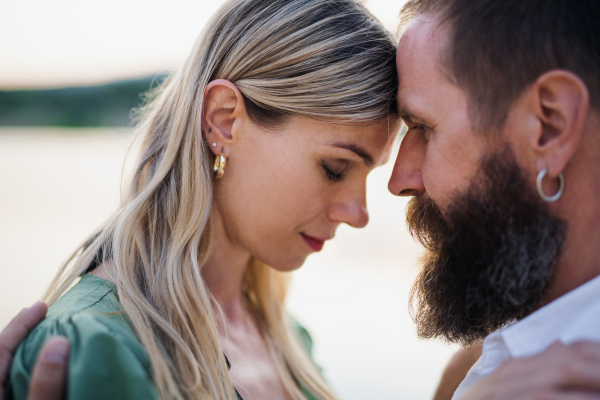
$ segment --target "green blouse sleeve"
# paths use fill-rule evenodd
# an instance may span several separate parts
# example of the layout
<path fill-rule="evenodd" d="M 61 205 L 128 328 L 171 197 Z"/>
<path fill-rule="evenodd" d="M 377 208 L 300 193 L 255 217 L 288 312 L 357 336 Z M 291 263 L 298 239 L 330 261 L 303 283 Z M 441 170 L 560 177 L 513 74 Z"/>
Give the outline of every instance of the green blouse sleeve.
<path fill-rule="evenodd" d="M 20 347 L 16 353 L 11 372 L 11 386 L 9 391 L 15 400 L 25 400 L 33 366 L 43 344 L 52 336 L 61 335 L 68 337 L 71 343 L 68 378 L 67 399 L 106 399 L 115 400 L 158 399 L 159 397 L 152 382 L 149 368 L 143 364 L 139 354 L 128 343 L 127 332 L 115 328 L 105 321 L 102 314 L 81 313 L 72 316 L 66 320 L 60 319 L 49 321 L 36 329 Z"/>
<path fill-rule="evenodd" d="M 296 333 L 300 343 L 303 347 L 309 356 L 313 363 L 322 374 L 323 372 L 321 366 L 317 364 L 313 358 L 313 340 L 310 334 L 307 329 L 294 318 L 290 316 L 289 319 L 291 325 Z M 305 387 L 301 386 L 304 395 L 307 400 L 318 400 L 316 396 L 309 391 Z"/>

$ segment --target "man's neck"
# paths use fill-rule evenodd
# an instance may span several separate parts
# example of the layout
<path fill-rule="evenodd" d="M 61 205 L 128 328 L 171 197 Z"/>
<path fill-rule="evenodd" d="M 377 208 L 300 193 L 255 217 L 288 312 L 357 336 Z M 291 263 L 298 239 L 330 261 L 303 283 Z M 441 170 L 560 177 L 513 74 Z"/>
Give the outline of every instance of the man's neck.
<path fill-rule="evenodd" d="M 565 192 L 562 198 L 553 205 L 553 210 L 567 225 L 567 235 L 560 260 L 556 268 L 555 274 L 544 299 L 544 305 L 558 298 L 600 275 L 600 165 L 597 160 L 600 150 L 600 122 L 595 113 L 589 119 L 586 131 L 577 150 L 577 155 L 564 173 L 565 183 Z"/>

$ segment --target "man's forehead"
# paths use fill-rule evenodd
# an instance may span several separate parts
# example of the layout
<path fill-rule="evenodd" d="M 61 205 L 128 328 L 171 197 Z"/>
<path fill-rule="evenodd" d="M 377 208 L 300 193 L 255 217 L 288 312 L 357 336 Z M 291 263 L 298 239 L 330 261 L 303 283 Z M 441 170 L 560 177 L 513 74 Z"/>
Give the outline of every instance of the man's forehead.
<path fill-rule="evenodd" d="M 397 55 L 397 65 L 399 77 L 399 83 L 398 102 L 408 101 L 411 94 L 432 90 L 444 80 L 446 80 L 440 69 L 441 54 L 446 39 L 447 29 L 439 25 L 437 19 L 431 16 L 421 15 L 413 18 L 400 39 Z"/>
<path fill-rule="evenodd" d="M 439 29 L 437 29 L 439 26 L 438 21 L 434 16 L 426 15 L 417 15 L 409 22 L 401 36 L 400 41 L 403 50 L 408 51 L 417 51 L 420 49 L 426 48 L 431 51 L 435 50 L 436 44 L 443 32 Z"/>

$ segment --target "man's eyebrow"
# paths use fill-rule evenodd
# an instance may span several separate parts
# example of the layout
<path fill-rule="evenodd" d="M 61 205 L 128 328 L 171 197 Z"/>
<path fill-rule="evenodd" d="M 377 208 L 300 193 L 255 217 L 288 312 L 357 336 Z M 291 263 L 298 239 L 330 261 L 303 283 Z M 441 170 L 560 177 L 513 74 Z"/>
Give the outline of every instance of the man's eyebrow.
<path fill-rule="evenodd" d="M 363 148 L 357 144 L 337 141 L 330 144 L 333 146 L 349 150 L 353 152 L 362 158 L 366 166 L 371 167 L 374 163 L 373 157 Z"/>
<path fill-rule="evenodd" d="M 413 118 L 412 114 L 406 113 L 402 113 L 401 115 L 400 113 L 400 118 L 404 121 L 409 122 L 413 122 Z"/>
<path fill-rule="evenodd" d="M 399 110 L 399 115 L 402 120 L 409 122 L 413 122 L 416 120 L 422 120 L 422 118 L 420 118 L 413 113 L 410 109 L 401 107 Z"/>

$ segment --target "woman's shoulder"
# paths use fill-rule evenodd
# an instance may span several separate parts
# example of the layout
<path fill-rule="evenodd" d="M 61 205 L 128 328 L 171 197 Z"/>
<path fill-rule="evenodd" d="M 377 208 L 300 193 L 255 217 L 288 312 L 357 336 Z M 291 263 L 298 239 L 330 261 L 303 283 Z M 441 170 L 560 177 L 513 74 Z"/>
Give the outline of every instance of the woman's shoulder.
<path fill-rule="evenodd" d="M 137 338 L 129 319 L 122 309 L 117 293 L 115 285 L 107 280 L 88 274 L 84 276 L 54 304 L 50 307 L 46 317 L 31 333 L 21 346 L 28 359 L 38 351 L 45 341 L 52 336 L 61 335 L 68 337 L 71 341 L 72 346 L 76 351 L 79 345 L 89 342 L 95 346 L 104 343 L 98 339 L 108 335 L 114 341 L 122 342 L 126 347 L 134 349 L 139 348 L 143 349 Z M 144 354 L 140 354 L 143 360 Z"/>
<path fill-rule="evenodd" d="M 311 335 L 307 329 L 295 318 L 288 314 L 289 323 L 296 335 L 302 346 L 311 358 L 313 354 L 313 340 Z"/>
<path fill-rule="evenodd" d="M 59 299 L 49 310 L 47 317 L 28 337 L 17 350 L 11 371 L 10 387 L 13 399 L 25 399 L 33 367 L 42 346 L 50 337 L 58 335 L 66 336 L 71 343 L 71 350 L 69 359 L 68 398 L 109 398 L 115 399 L 157 398 L 156 391 L 152 382 L 149 358 L 143 347 L 137 338 L 129 320 L 122 310 L 114 285 L 106 280 L 86 274 L 81 280 Z"/>
<path fill-rule="evenodd" d="M 307 329 L 295 318 L 288 314 L 289 323 L 296 335 L 300 343 L 305 350 L 308 354 L 310 359 L 317 368 L 322 375 L 323 370 L 320 365 L 316 363 L 313 357 L 313 340 L 311 335 Z M 303 393 L 307 400 L 317 400 L 317 397 L 304 387 L 300 387 Z"/>

